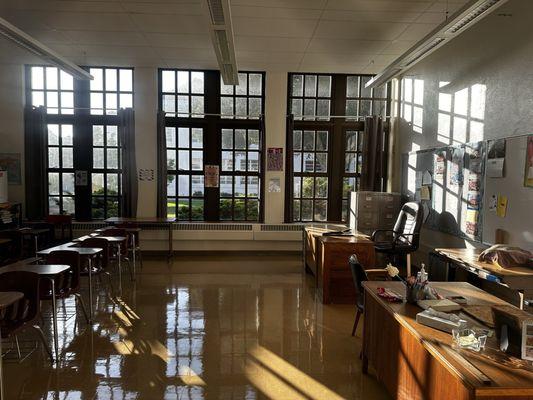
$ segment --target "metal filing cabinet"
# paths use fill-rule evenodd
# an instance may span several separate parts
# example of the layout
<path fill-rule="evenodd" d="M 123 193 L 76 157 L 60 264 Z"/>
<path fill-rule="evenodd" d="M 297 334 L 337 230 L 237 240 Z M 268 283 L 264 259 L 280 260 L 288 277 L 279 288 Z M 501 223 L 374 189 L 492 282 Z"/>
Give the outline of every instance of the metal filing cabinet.
<path fill-rule="evenodd" d="M 368 191 L 350 192 L 349 226 L 353 230 L 370 235 L 374 231 L 378 229 L 392 229 L 396 221 L 401 205 L 401 195 L 398 193 L 372 192 Z"/>

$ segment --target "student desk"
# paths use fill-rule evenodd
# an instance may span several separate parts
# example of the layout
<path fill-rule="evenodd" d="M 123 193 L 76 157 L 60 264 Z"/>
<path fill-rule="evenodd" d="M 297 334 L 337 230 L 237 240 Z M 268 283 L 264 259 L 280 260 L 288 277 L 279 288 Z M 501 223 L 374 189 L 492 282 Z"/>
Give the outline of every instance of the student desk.
<path fill-rule="evenodd" d="M 168 258 L 172 257 L 173 253 L 173 244 L 172 229 L 173 225 L 176 221 L 176 218 L 169 218 L 147 217 L 126 218 L 124 217 L 112 217 L 105 220 L 105 222 L 111 225 L 116 225 L 125 224 L 129 223 L 142 225 L 143 224 L 159 224 L 166 225 L 168 230 Z"/>
<path fill-rule="evenodd" d="M 494 293 L 517 306 L 524 308 L 525 302 L 529 303 L 533 297 L 533 269 L 522 267 L 508 269 L 502 268 L 496 265 L 478 261 L 478 257 L 481 251 L 477 249 L 453 248 L 437 248 L 433 253 L 446 262 L 447 266 L 444 272 L 444 276 L 439 275 L 439 279 L 448 280 L 449 276 L 449 268 L 450 264 L 463 269 L 477 276 L 490 282 L 494 282 L 493 286 L 495 289 Z"/>
<path fill-rule="evenodd" d="M 500 351 L 495 335 L 487 340 L 486 348 L 478 353 L 470 350 L 452 349 L 452 335 L 415 322 L 415 317 L 422 309 L 415 305 L 403 303 L 388 303 L 377 295 L 377 287 L 386 287 L 404 295 L 405 291 L 404 283 L 395 281 L 379 282 L 363 282 L 365 290 L 365 311 L 362 355 L 363 359 L 363 372 L 367 374 L 369 364 L 373 367 L 378 378 L 384 385 L 393 398 L 404 400 L 427 399 L 444 399 L 465 400 L 478 399 L 491 400 L 503 398 L 510 399 L 533 399 L 533 367 L 527 362 L 507 355 Z M 461 295 L 467 298 L 468 305 L 490 305 L 507 303 L 465 282 L 432 282 L 431 286 L 444 296 Z M 476 327 L 481 325 L 462 313 L 461 318 L 471 321 Z"/>
<path fill-rule="evenodd" d="M 339 229 L 328 227 L 311 226 L 305 228 L 305 234 L 304 243 L 305 263 L 315 276 L 317 293 L 323 304 L 335 303 L 342 304 L 355 304 L 355 289 L 348 261 L 351 254 L 356 254 L 360 263 L 367 269 L 375 267 L 375 256 L 374 245 L 367 235 L 357 233 L 351 236 L 321 236 L 325 232 Z"/>

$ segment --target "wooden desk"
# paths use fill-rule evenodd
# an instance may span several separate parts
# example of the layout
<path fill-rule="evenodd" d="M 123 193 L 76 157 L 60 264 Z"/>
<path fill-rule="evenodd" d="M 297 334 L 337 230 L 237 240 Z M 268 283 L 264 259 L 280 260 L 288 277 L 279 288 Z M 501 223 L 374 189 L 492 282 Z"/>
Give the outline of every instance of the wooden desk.
<path fill-rule="evenodd" d="M 366 235 L 358 234 L 351 236 L 321 236 L 328 228 L 306 227 L 305 244 L 306 264 L 316 277 L 317 293 L 323 304 L 335 303 L 342 304 L 355 304 L 355 290 L 351 273 L 348 262 L 350 256 L 355 253 L 362 265 L 366 268 L 375 268 L 375 253 L 373 243 Z"/>
<path fill-rule="evenodd" d="M 176 221 L 176 218 L 169 218 L 147 217 L 128 218 L 118 217 L 112 217 L 105 220 L 105 222 L 112 225 L 132 223 L 135 224 L 162 224 L 167 226 L 168 232 L 168 256 L 172 258 L 173 252 L 173 225 Z"/>
<path fill-rule="evenodd" d="M 388 303 L 376 295 L 377 287 L 386 287 L 400 293 L 405 293 L 403 282 L 365 282 L 365 311 L 363 341 L 363 372 L 367 373 L 369 363 L 374 368 L 378 378 L 385 386 L 393 398 L 409 400 L 424 399 L 477 399 L 490 400 L 502 398 L 511 399 L 533 399 L 533 368 L 526 362 L 500 352 L 496 337 L 488 338 L 486 349 L 478 353 L 468 350 L 455 350 L 451 348 L 452 338 L 450 334 L 419 324 L 415 320 L 416 314 L 422 310 L 417 306 L 404 303 L 398 304 Z M 508 304 L 503 301 L 467 283 L 461 282 L 434 282 L 430 284 L 444 296 L 461 295 L 467 299 L 469 305 Z M 481 325 L 464 314 L 460 316 L 477 326 Z"/>
<path fill-rule="evenodd" d="M 435 253 L 453 264 L 479 276 L 481 279 L 487 279 L 485 276 L 489 274 L 496 278 L 496 282 L 502 284 L 508 288 L 519 292 L 519 305 L 522 309 L 524 305 L 524 300 L 529 300 L 533 299 L 533 269 L 522 267 L 510 268 L 506 269 L 499 266 L 485 262 L 478 261 L 478 257 L 482 250 L 477 249 L 452 248 L 439 248 L 434 250 Z"/>

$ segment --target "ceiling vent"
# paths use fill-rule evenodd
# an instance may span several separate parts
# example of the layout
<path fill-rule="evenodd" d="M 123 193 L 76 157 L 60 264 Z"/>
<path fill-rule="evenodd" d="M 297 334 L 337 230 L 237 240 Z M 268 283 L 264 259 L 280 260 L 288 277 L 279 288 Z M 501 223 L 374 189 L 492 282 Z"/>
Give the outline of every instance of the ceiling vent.
<path fill-rule="evenodd" d="M 389 65 L 366 84 L 366 88 L 378 87 L 384 84 L 413 66 L 421 60 L 481 20 L 509 0 L 471 0 L 435 29 Z"/>
<path fill-rule="evenodd" d="M 65 72 L 70 73 L 75 79 L 90 80 L 94 78 L 89 73 L 73 63 L 64 58 L 31 36 L 21 30 L 4 19 L 0 18 L 0 34 L 17 44 L 19 46 L 31 52 L 48 63 L 50 63 L 56 66 Z"/>
<path fill-rule="evenodd" d="M 203 0 L 205 12 L 208 19 L 210 34 L 224 85 L 238 85 L 238 70 L 236 62 L 234 43 L 234 38 L 230 8 L 229 0 Z"/>

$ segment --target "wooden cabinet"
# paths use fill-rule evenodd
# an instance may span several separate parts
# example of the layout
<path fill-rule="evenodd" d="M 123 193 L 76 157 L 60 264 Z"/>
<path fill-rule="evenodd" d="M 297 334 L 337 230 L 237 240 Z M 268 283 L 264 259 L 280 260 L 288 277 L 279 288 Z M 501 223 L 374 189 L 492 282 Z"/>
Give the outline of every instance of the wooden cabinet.
<path fill-rule="evenodd" d="M 350 256 L 355 253 L 362 265 L 366 268 L 375 268 L 375 255 L 373 243 L 366 235 L 344 236 L 322 236 L 323 231 L 317 231 L 317 229 L 306 228 L 306 245 L 305 258 L 307 267 L 315 275 L 317 292 L 323 304 L 335 303 L 342 304 L 355 304 L 355 291 L 350 268 L 348 262 Z"/>

